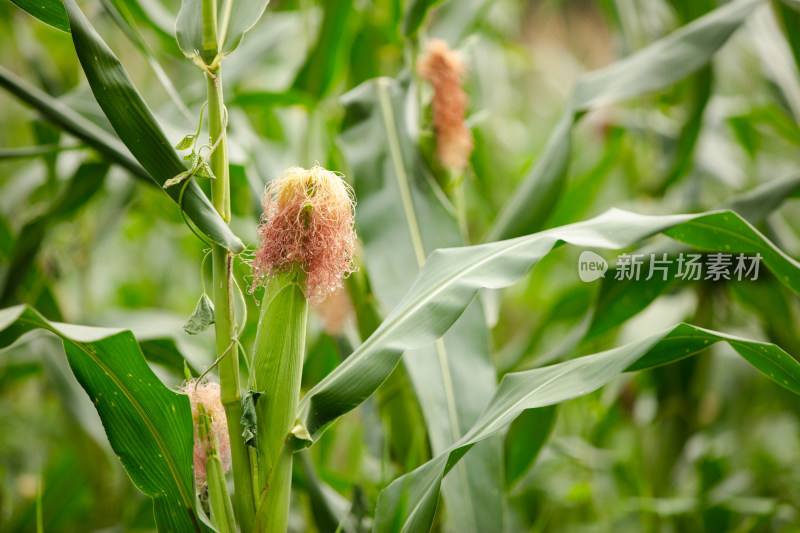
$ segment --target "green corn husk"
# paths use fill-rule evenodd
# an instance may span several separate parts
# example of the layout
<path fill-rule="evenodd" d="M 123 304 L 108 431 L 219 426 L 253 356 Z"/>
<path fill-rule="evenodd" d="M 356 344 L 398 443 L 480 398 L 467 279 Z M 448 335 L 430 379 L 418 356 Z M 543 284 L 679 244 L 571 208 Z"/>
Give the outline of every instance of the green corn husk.
<path fill-rule="evenodd" d="M 257 419 L 256 424 L 257 476 L 260 493 L 255 528 L 255 532 L 275 532 L 285 533 L 288 523 L 289 502 L 291 483 L 292 445 L 289 441 L 290 433 L 295 424 L 305 346 L 305 340 L 308 310 L 308 303 L 304 295 L 304 273 L 298 269 L 292 272 L 277 274 L 270 282 L 265 293 L 260 316 L 251 371 L 251 390 L 261 393 L 255 407 Z"/>

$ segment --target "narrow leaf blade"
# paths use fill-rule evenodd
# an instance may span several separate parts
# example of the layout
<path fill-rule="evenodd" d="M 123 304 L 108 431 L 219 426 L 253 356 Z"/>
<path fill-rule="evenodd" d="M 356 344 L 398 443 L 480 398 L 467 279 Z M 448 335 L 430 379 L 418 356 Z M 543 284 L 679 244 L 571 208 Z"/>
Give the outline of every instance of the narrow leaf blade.
<path fill-rule="evenodd" d="M 145 361 L 137 343 L 130 331 L 96 328 L 49 322 L 27 305 L 0 310 L 0 348 L 8 346 L 29 330 L 42 329 L 52 332 L 62 339 L 69 364 L 77 379 L 95 405 L 111 445 L 134 484 L 153 500 L 156 522 L 160 531 L 191 532 L 207 531 L 196 511 L 192 469 L 193 427 L 188 397 L 171 391 L 161 383 Z"/>
<path fill-rule="evenodd" d="M 757 0 L 742 0 L 725 5 L 634 54 L 603 69 L 584 75 L 575 86 L 570 103 L 535 164 L 502 209 L 488 235 L 487 241 L 504 239 L 518 236 L 541 229 L 555 207 L 563 189 L 571 151 L 571 130 L 574 123 L 587 111 L 595 107 L 623 101 L 665 89 L 691 74 L 708 63 L 715 54 L 761 2 Z"/>
<path fill-rule="evenodd" d="M 800 265 L 778 249 L 753 227 L 734 213 L 727 211 L 691 215 L 645 216 L 618 210 L 612 210 L 593 219 L 514 239 L 476 246 L 438 250 L 431 255 L 403 300 L 393 310 L 382 324 L 357 350 L 307 394 L 301 402 L 300 418 L 315 439 L 337 417 L 357 406 L 373 393 L 394 368 L 404 351 L 429 345 L 445 334 L 463 312 L 481 288 L 499 289 L 516 282 L 553 248 L 562 242 L 585 247 L 616 249 L 624 248 L 656 233 L 663 232 L 694 247 L 725 253 L 760 253 L 764 263 L 786 287 L 800 295 Z M 719 238 L 723 235 L 736 237 L 729 244 Z"/>
<path fill-rule="evenodd" d="M 395 480 L 379 495 L 374 532 L 401 531 L 429 531 L 437 503 L 442 479 L 474 445 L 500 431 L 526 410 L 554 405 L 595 391 L 625 371 L 639 370 L 667 364 L 698 353 L 718 342 L 726 342 L 755 368 L 770 379 L 795 393 L 800 395 L 800 363 L 775 345 L 748 340 L 684 324 L 679 325 L 639 341 L 599 353 L 574 359 L 550 366 L 504 376 L 491 402 L 479 420 L 461 440 L 448 450 L 412 472 Z"/>
<path fill-rule="evenodd" d="M 48 25 L 63 32 L 70 33 L 70 28 L 66 12 L 62 3 L 60 0 L 11 0 L 11 2 L 21 9 Z"/>
<path fill-rule="evenodd" d="M 119 137 L 135 157 L 162 188 L 165 181 L 187 170 L 169 142 L 120 62 L 97 33 L 73 0 L 65 0 L 75 48 L 95 98 Z M 182 208 L 199 229 L 214 241 L 235 253 L 243 251 L 244 245 L 231 231 L 196 184 L 191 182 L 186 188 L 181 198 L 181 188 L 168 188 L 167 193 L 177 202 L 182 202 Z"/>

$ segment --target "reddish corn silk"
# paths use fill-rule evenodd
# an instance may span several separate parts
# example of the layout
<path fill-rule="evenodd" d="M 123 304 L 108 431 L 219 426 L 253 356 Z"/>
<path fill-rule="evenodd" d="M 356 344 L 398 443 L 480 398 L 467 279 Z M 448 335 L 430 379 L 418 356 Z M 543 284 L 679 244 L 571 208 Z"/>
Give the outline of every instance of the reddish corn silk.
<path fill-rule="evenodd" d="M 212 444 L 209 439 L 216 439 L 217 453 L 223 465 L 224 471 L 230 469 L 230 442 L 227 427 L 227 419 L 220 397 L 221 392 L 220 385 L 214 382 L 190 380 L 183 387 L 181 392 L 189 396 L 194 424 L 194 446 L 193 450 L 195 478 L 197 486 L 202 486 L 206 481 L 206 463 Z M 200 421 L 200 406 L 201 404 L 210 418 L 209 425 L 210 431 L 205 441 L 200 439 L 198 428 Z"/>
<path fill-rule="evenodd" d="M 353 259 L 355 246 L 354 215 L 354 200 L 352 188 L 337 174 L 315 165 L 311 170 L 295 167 L 286 170 L 280 178 L 270 183 L 266 190 L 264 201 L 264 212 L 259 230 L 261 242 L 253 261 L 254 287 L 266 285 L 273 276 L 281 272 L 287 272 L 298 267 L 305 272 L 305 296 L 313 303 L 319 303 L 342 286 L 342 279 L 355 270 Z"/>
<path fill-rule="evenodd" d="M 418 61 L 417 68 L 419 75 L 431 83 L 434 90 L 432 104 L 433 116 L 437 145 L 437 157 L 443 166 L 460 171 L 466 167 L 473 147 L 472 136 L 464 121 L 466 112 L 467 98 L 462 88 L 462 83 L 465 73 L 465 68 L 458 54 L 450 49 L 445 41 L 432 39 L 428 44 L 426 53 Z"/>

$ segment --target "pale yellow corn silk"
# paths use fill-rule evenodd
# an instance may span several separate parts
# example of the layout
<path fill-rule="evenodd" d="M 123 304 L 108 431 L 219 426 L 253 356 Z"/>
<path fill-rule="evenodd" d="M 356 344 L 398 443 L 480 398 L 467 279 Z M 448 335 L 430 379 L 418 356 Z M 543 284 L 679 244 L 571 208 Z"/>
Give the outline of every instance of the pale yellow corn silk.
<path fill-rule="evenodd" d="M 265 286 L 271 277 L 280 272 L 290 271 L 298 265 L 305 273 L 305 296 L 313 303 L 318 303 L 341 287 L 343 278 L 355 270 L 353 259 L 355 244 L 354 217 L 354 199 L 352 188 L 336 173 L 318 166 L 308 169 L 295 167 L 287 169 L 279 179 L 270 183 L 266 190 L 263 202 L 264 212 L 259 230 L 261 242 L 253 260 L 253 287 Z"/>

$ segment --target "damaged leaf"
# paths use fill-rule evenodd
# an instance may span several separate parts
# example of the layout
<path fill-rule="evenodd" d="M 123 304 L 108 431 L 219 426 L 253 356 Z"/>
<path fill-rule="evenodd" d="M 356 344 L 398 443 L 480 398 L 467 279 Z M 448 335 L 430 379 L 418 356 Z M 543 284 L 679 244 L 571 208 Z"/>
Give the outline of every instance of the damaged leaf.
<path fill-rule="evenodd" d="M 203 292 L 193 313 L 187 322 L 183 327 L 188 334 L 194 335 L 202 332 L 208 329 L 210 325 L 214 323 L 214 305 L 210 298 Z"/>

